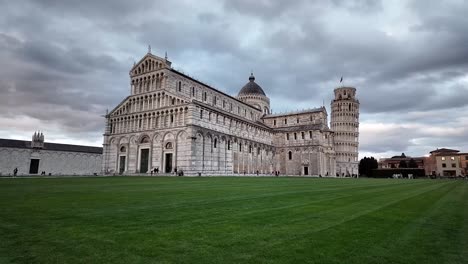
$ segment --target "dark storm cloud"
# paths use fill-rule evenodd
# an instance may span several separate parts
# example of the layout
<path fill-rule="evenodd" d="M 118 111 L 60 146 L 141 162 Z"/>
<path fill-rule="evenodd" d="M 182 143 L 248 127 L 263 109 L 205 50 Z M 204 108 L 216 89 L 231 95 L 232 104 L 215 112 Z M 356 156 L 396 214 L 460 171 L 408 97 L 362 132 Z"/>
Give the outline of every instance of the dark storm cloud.
<path fill-rule="evenodd" d="M 448 143 L 441 132 L 455 126 L 467 129 L 467 121 L 452 113 L 463 113 L 467 107 L 468 36 L 466 32 L 468 4 L 462 1 L 407 1 L 397 2 L 364 0 L 296 1 L 245 0 L 192 2 L 188 1 L 73 1 L 39 0 L 35 1 L 9 1 L 2 4 L 0 15 L 0 120 L 25 117 L 55 125 L 61 132 L 76 140 L 87 140 L 94 132 L 95 138 L 87 142 L 98 142 L 102 131 L 103 121 L 100 115 L 120 102 L 129 92 L 128 69 L 145 54 L 147 45 L 152 44 L 154 54 L 163 56 L 166 50 L 175 67 L 234 96 L 246 82 L 251 70 L 272 101 L 272 108 L 278 110 L 291 110 L 291 103 L 298 108 L 307 108 L 330 104 L 333 89 L 342 75 L 346 85 L 356 85 L 361 103 L 362 139 L 362 151 L 378 153 L 403 150 L 423 151 L 440 143 L 455 145 L 455 140 L 464 140 L 455 133 Z M 396 132 L 404 133 L 404 137 L 394 136 Z M 13 136 L 16 130 L 8 130 Z"/>

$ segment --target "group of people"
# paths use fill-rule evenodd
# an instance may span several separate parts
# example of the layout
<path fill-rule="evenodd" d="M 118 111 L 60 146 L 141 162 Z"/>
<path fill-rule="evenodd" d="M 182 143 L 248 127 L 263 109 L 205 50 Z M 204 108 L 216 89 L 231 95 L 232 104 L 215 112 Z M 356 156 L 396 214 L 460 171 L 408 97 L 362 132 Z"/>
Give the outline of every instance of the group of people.
<path fill-rule="evenodd" d="M 159 172 L 159 168 L 157 167 L 155 168 L 150 171 L 151 175 L 152 177 L 153 175 L 154 174 L 158 174 Z"/>
<path fill-rule="evenodd" d="M 173 171 L 174 174 L 178 176 L 183 176 L 183 171 L 181 170 L 178 171 L 176 166 Z M 151 176 L 153 176 L 153 174 L 159 174 L 159 167 L 157 167 L 151 170 L 150 171 Z"/>

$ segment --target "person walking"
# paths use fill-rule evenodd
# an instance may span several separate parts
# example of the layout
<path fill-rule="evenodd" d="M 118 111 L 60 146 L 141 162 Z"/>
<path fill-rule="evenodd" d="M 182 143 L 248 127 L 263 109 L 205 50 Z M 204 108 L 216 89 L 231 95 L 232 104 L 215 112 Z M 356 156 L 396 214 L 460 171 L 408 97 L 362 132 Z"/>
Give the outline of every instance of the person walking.
<path fill-rule="evenodd" d="M 17 176 L 18 168 L 16 168 L 13 170 L 14 176 L 15 178 Z"/>

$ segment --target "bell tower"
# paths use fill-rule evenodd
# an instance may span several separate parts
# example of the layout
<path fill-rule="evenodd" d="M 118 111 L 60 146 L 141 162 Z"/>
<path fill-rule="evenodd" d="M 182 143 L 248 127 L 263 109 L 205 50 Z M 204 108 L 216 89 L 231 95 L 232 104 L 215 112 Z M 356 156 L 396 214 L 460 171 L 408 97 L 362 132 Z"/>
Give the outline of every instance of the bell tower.
<path fill-rule="evenodd" d="M 335 96 L 331 103 L 331 128 L 334 132 L 334 138 L 336 157 L 336 172 L 339 177 L 357 175 L 359 174 L 358 167 L 359 127 L 359 100 L 356 99 L 356 88 L 352 87 L 339 87 L 334 90 Z"/>

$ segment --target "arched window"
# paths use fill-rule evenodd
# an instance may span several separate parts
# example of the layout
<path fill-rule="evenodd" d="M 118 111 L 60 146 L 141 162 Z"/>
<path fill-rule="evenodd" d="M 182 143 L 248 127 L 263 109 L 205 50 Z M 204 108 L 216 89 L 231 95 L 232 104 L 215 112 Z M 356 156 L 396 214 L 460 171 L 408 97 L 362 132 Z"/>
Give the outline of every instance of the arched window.
<path fill-rule="evenodd" d="M 142 138 L 140 142 L 141 143 L 149 143 L 150 141 L 148 137 L 146 136 Z"/>
<path fill-rule="evenodd" d="M 167 144 L 166 142 L 165 148 L 168 149 L 172 149 L 173 147 L 173 146 L 172 142 L 168 142 Z"/>
<path fill-rule="evenodd" d="M 120 148 L 120 152 L 126 152 L 126 148 L 127 147 L 123 146 Z"/>
<path fill-rule="evenodd" d="M 289 150 L 288 155 L 289 160 L 292 160 L 292 152 L 290 151 Z"/>

